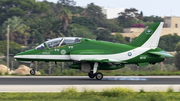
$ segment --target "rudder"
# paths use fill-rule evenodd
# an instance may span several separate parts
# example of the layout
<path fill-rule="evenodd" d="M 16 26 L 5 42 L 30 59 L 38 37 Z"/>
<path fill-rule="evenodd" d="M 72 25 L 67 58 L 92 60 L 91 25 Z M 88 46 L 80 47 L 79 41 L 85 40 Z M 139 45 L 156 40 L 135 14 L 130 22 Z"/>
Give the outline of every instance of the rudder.
<path fill-rule="evenodd" d="M 163 22 L 159 22 L 155 23 L 151 25 L 142 32 L 134 41 L 128 44 L 128 45 L 140 47 L 147 48 L 151 48 L 153 49 L 157 47 L 159 42 L 161 31 L 163 26 Z"/>

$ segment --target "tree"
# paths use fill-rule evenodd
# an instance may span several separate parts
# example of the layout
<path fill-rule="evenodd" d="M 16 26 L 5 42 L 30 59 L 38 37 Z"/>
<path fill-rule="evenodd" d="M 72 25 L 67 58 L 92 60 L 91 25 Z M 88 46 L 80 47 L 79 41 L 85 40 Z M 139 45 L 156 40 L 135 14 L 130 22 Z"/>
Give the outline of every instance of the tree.
<path fill-rule="evenodd" d="M 85 27 L 78 24 L 72 24 L 68 27 L 68 31 L 69 35 L 78 37 L 89 38 L 94 39 L 97 37 L 91 33 L 93 32 L 91 32 Z"/>
<path fill-rule="evenodd" d="M 143 12 L 141 10 L 140 15 L 143 16 Z"/>
<path fill-rule="evenodd" d="M 66 32 L 67 30 L 67 29 L 69 22 L 71 22 L 72 19 L 72 15 L 71 11 L 70 11 L 66 8 L 64 8 L 61 12 L 59 16 L 62 21 L 63 32 Z"/>
<path fill-rule="evenodd" d="M 177 43 L 178 43 L 180 39 L 180 35 L 179 37 L 176 33 L 172 35 L 171 34 L 162 36 L 160 39 L 159 46 L 161 48 L 164 50 L 169 51 L 174 51 Z"/>
<path fill-rule="evenodd" d="M 100 27 L 102 27 L 104 25 L 106 17 L 102 12 L 102 8 L 98 6 L 93 3 L 89 4 L 88 4 L 86 9 L 80 14 L 85 17 L 92 18 L 93 19 L 93 23 L 94 22 Z"/>
<path fill-rule="evenodd" d="M 100 29 L 96 30 L 92 33 L 98 37 L 95 39 L 100 40 L 107 41 L 114 42 L 114 36 L 110 34 L 112 33 L 108 30 L 106 29 Z"/>
<path fill-rule="evenodd" d="M 64 5 L 72 6 L 71 5 L 73 6 L 77 4 L 76 3 L 74 0 L 59 0 L 58 2 Z"/>
<path fill-rule="evenodd" d="M 32 14 L 43 13 L 48 11 L 49 10 L 49 6 L 43 2 L 36 2 L 36 0 L 1 0 L 0 7 L 0 17 L 1 15 L 0 24 L 2 24 L 5 20 L 6 22 L 7 18 L 11 18 L 13 16 L 19 16 L 23 17 L 30 16 Z"/>
<path fill-rule="evenodd" d="M 125 9 L 125 11 L 120 13 L 119 12 L 118 22 L 119 20 L 119 25 L 123 27 L 130 27 L 131 25 L 131 23 L 132 25 L 134 21 L 138 19 L 141 19 L 142 16 L 138 13 L 138 10 L 134 8 L 129 8 L 131 9 Z"/>
<path fill-rule="evenodd" d="M 106 27 L 104 28 L 108 28 L 111 32 L 121 32 L 122 31 L 122 27 L 121 27 L 117 25 L 113 22 L 109 21 L 108 20 L 104 26 Z"/>
<path fill-rule="evenodd" d="M 36 18 L 28 19 L 26 22 L 27 25 L 30 26 L 32 31 L 31 30 L 31 34 L 33 34 L 37 37 L 34 37 L 35 44 L 36 43 L 41 43 L 45 41 L 45 39 L 49 39 L 58 37 L 62 37 L 66 35 L 62 34 L 61 29 L 60 31 L 62 23 L 60 19 L 53 13 L 48 13 L 47 15 L 40 18 Z"/>
<path fill-rule="evenodd" d="M 93 20 L 86 17 L 73 17 L 72 20 L 72 25 L 74 23 L 78 24 L 82 26 L 86 26 L 88 29 L 95 30 L 97 29 L 97 25 L 93 22 Z"/>
<path fill-rule="evenodd" d="M 118 43 L 127 44 L 127 42 L 123 36 L 121 35 L 123 34 L 117 33 L 116 34 L 114 37 L 115 37 L 115 42 Z"/>
<path fill-rule="evenodd" d="M 180 69 L 180 52 L 179 50 L 175 56 L 175 65 L 178 69 L 179 71 Z"/>
<path fill-rule="evenodd" d="M 177 43 L 179 44 L 177 44 L 175 49 L 177 53 L 176 52 L 175 59 L 175 63 L 176 67 L 180 70 L 180 42 Z"/>
<path fill-rule="evenodd" d="M 144 17 L 143 21 L 146 22 L 163 22 L 165 20 L 163 18 L 156 16 L 148 16 Z"/>
<path fill-rule="evenodd" d="M 30 33 L 28 32 L 30 32 L 30 28 L 24 24 L 22 19 L 19 17 L 13 16 L 12 18 L 8 18 L 8 20 L 3 23 L 4 33 L 5 35 L 6 31 L 6 28 L 9 24 L 10 26 L 10 40 L 15 41 L 19 43 L 25 43 L 23 44 L 27 45 L 28 38 L 30 37 Z"/>
<path fill-rule="evenodd" d="M 16 42 L 10 41 L 10 50 L 9 48 L 10 54 L 16 54 L 20 52 L 21 52 L 22 49 L 20 44 L 19 46 L 18 42 L 17 44 Z M 1 49 L 0 47 L 0 53 L 5 54 L 6 54 L 7 50 L 7 46 L 5 45 L 7 45 L 7 41 L 0 41 L 0 45 Z"/>

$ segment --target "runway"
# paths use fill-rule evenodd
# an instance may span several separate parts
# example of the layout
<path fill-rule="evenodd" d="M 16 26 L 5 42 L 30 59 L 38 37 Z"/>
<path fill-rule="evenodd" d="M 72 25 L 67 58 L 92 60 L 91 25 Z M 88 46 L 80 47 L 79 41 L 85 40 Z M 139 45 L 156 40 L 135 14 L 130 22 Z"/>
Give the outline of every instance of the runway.
<path fill-rule="evenodd" d="M 132 89 L 135 91 L 139 91 L 143 89 L 145 91 L 165 91 L 169 88 L 173 89 L 176 93 L 180 91 L 180 76 L 106 76 L 101 80 L 91 79 L 86 76 L 1 76 L 0 79 L 0 92 L 60 92 L 65 89 L 70 88 L 75 88 L 79 91 L 90 90 L 94 89 L 96 91 L 101 91 L 104 89 L 117 87 L 128 88 Z"/>
<path fill-rule="evenodd" d="M 175 84 L 180 84 L 180 76 L 106 76 L 101 80 L 91 79 L 86 76 L 1 76 L 0 79 L 0 85 L 125 85 L 140 85 L 145 84 L 143 85 L 149 84 L 153 85 L 154 84 L 159 84 L 163 85 L 168 84 L 177 85 Z"/>

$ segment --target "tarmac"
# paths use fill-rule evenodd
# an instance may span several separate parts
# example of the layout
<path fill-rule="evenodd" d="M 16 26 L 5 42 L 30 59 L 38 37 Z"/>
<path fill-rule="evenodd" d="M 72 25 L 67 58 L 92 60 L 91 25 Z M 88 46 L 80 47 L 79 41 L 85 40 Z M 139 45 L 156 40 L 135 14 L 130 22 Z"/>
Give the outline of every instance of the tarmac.
<path fill-rule="evenodd" d="M 65 89 L 70 88 L 75 88 L 80 92 L 86 90 L 102 91 L 103 90 L 109 88 L 119 87 L 132 89 L 137 92 L 141 90 L 148 91 L 159 91 L 157 92 L 166 91 L 170 88 L 174 90 L 175 92 L 179 92 L 180 90 L 180 76 L 106 76 L 101 80 L 91 79 L 86 76 L 1 76 L 0 79 L 0 92 L 60 92 Z"/>

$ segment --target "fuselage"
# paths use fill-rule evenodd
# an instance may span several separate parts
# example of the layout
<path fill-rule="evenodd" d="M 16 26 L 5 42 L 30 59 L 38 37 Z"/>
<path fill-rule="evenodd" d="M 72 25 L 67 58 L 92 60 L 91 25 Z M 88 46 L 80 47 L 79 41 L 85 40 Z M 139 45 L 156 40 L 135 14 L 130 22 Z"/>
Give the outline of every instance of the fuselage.
<path fill-rule="evenodd" d="M 83 71 L 84 72 L 88 72 L 88 76 L 92 78 L 96 77 L 97 80 L 101 80 L 103 78 L 103 74 L 99 72 L 96 71 L 101 70 L 113 70 L 122 68 L 127 64 L 135 64 L 138 66 L 146 66 L 150 64 L 154 64 L 158 62 L 164 61 L 165 56 L 166 57 L 174 57 L 170 54 L 157 47 L 159 42 L 161 31 L 163 27 L 163 22 L 158 22 L 151 25 L 142 32 L 135 40 L 128 44 L 124 44 L 108 42 L 104 41 L 93 40 L 84 38 L 74 37 L 63 37 L 50 40 L 45 42 L 38 46 L 34 49 L 17 54 L 15 57 L 18 61 L 31 61 L 31 65 L 32 63 L 33 65 L 33 61 L 55 61 L 55 63 L 59 61 L 73 61 L 73 62 L 69 67 L 73 69 L 79 69 Z M 33 68 L 30 72 L 34 76 L 35 72 Z"/>
<path fill-rule="evenodd" d="M 154 49 L 137 47 L 126 44 L 115 43 L 103 41 L 94 40 L 82 38 L 83 39 L 79 38 L 80 39 L 79 42 L 75 43 L 71 42 L 73 43 L 66 44 L 64 45 L 62 41 L 66 41 L 65 40 L 59 39 L 59 44 L 53 47 L 47 46 L 49 45 L 42 46 L 44 47 L 46 46 L 46 48 L 41 48 L 38 47 L 34 49 L 19 53 L 14 57 L 19 61 L 77 61 L 94 59 L 99 60 L 107 59 L 110 61 L 119 62 L 127 64 L 131 64 L 145 62 L 154 63 L 159 62 L 164 60 L 164 58 L 165 57 L 156 55 L 150 54 L 147 52 L 152 51 L 161 50 L 158 48 Z M 48 44 L 47 42 L 44 44 Z M 69 38 L 72 39 L 74 38 Z"/>

